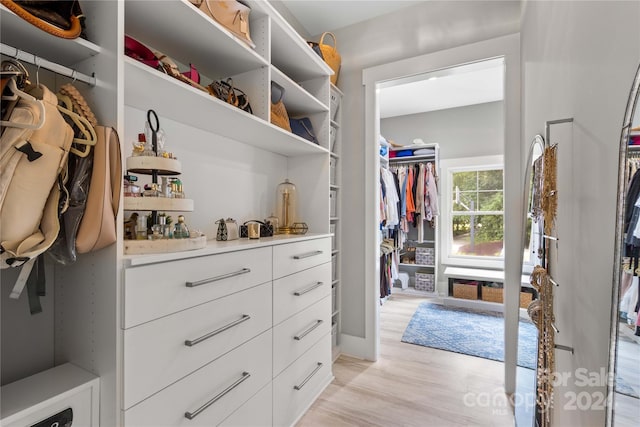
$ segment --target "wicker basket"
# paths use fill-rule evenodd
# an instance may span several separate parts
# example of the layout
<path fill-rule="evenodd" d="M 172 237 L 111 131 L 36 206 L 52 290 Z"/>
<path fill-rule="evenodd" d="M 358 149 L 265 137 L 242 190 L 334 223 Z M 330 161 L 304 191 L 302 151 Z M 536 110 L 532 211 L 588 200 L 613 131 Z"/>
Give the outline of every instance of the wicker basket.
<path fill-rule="evenodd" d="M 503 288 L 497 288 L 486 286 L 482 286 L 482 300 L 484 301 L 498 303 L 503 303 Z"/>
<path fill-rule="evenodd" d="M 458 298 L 472 300 L 477 300 L 478 298 L 477 289 L 477 285 L 472 285 L 460 283 L 453 283 L 453 294 L 454 298 Z"/>

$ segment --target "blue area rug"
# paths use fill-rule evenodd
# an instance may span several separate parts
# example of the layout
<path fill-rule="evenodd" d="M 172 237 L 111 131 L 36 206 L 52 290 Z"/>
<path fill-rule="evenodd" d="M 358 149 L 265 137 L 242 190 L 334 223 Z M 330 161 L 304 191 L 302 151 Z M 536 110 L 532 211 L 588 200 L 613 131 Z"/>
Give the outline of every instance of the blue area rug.
<path fill-rule="evenodd" d="M 409 323 L 402 337 L 403 342 L 499 361 L 504 361 L 504 321 L 502 313 L 474 310 L 423 302 L 417 309 Z M 537 329 L 533 323 L 521 320 L 519 328 L 518 365 L 530 369 L 536 369 Z"/>

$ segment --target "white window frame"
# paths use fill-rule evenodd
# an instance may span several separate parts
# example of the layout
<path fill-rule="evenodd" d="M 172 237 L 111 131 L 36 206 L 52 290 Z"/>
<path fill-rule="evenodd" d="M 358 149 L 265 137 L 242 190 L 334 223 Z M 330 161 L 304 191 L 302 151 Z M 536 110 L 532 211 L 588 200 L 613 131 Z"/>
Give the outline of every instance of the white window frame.
<path fill-rule="evenodd" d="M 440 161 L 441 179 L 441 214 L 442 224 L 440 228 L 441 238 L 441 243 L 440 248 L 442 256 L 441 261 L 443 265 L 497 269 L 504 269 L 504 257 L 455 256 L 451 254 L 451 243 L 453 239 L 452 225 L 452 201 L 450 196 L 453 191 L 453 173 L 470 171 L 489 170 L 500 169 L 504 171 L 504 159 L 502 155 L 495 155 L 493 156 L 485 156 L 450 159 L 444 159 Z M 504 206 L 503 211 L 504 216 Z"/>

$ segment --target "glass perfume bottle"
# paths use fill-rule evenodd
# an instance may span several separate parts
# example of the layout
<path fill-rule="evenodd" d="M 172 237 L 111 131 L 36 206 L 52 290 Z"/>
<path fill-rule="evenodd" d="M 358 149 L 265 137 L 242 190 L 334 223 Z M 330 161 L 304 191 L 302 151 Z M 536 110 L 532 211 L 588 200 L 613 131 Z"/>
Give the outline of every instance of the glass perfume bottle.
<path fill-rule="evenodd" d="M 158 184 L 154 183 L 150 184 L 145 185 L 145 189 L 143 193 L 144 198 L 145 197 L 161 197 L 162 195 L 158 187 Z"/>

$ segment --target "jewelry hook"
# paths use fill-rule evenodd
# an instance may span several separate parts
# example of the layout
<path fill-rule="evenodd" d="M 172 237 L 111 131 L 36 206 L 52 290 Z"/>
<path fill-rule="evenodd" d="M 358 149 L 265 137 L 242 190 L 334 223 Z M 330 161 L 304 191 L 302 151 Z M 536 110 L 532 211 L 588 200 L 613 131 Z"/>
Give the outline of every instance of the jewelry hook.
<path fill-rule="evenodd" d="M 36 70 L 36 86 L 38 87 L 40 86 L 39 77 L 39 71 L 41 66 L 40 62 L 40 58 L 36 56 L 34 56 L 34 61 L 37 67 Z"/>
<path fill-rule="evenodd" d="M 75 70 L 72 70 L 71 78 L 73 79 L 72 82 L 72 84 L 76 82 L 77 78 L 77 70 L 73 69 Z"/>

